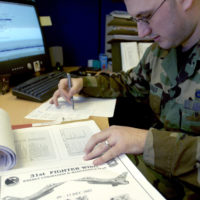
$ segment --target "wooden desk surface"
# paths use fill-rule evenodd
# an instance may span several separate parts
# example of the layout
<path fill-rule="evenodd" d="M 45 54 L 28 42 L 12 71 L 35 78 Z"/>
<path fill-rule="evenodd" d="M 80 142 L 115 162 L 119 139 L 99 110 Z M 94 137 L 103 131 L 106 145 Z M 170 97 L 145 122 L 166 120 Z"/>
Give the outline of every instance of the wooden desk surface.
<path fill-rule="evenodd" d="M 14 96 L 13 96 L 11 92 L 10 92 L 3 95 L 0 95 L 0 108 L 4 109 L 9 115 L 10 116 L 10 120 L 12 125 L 24 124 L 31 123 L 41 122 L 41 119 L 40 121 L 38 120 L 27 119 L 24 117 L 42 104 L 40 103 L 35 102 L 19 99 Z M 105 117 L 96 117 L 92 116 L 88 119 L 91 119 L 95 121 L 101 130 L 108 128 L 109 124 L 108 123 L 108 119 Z"/>

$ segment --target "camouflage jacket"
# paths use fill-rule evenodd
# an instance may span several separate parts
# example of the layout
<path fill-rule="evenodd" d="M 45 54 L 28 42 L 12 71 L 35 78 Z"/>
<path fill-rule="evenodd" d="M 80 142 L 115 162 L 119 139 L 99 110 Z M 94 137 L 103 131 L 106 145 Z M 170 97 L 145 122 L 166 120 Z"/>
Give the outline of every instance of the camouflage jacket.
<path fill-rule="evenodd" d="M 132 96 L 139 101 L 143 102 L 148 101 L 151 108 L 158 118 L 164 125 L 163 129 L 150 128 L 148 134 L 143 155 L 143 159 L 148 166 L 168 177 L 177 177 L 181 180 L 189 183 L 198 187 L 200 186 L 200 43 L 194 47 L 184 68 L 178 74 L 177 65 L 177 60 L 176 49 L 172 49 L 168 51 L 160 48 L 155 44 L 148 48 L 137 67 L 126 72 L 109 74 L 104 74 L 94 77 L 85 77 L 83 80 L 84 84 L 83 93 L 93 96 L 100 97 L 125 97 Z"/>

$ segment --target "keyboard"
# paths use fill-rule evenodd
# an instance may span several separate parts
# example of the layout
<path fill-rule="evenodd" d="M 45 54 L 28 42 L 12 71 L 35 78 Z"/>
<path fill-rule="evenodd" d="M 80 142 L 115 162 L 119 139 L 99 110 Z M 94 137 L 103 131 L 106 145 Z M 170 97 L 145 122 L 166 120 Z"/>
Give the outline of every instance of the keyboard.
<path fill-rule="evenodd" d="M 66 72 L 56 71 L 55 72 L 51 72 L 47 74 L 41 75 L 37 77 L 34 77 L 16 86 L 12 89 L 12 94 L 20 98 L 32 101 L 39 102 L 43 102 L 49 99 L 53 94 L 55 90 L 56 90 L 60 79 L 64 78 L 68 77 L 67 76 Z"/>

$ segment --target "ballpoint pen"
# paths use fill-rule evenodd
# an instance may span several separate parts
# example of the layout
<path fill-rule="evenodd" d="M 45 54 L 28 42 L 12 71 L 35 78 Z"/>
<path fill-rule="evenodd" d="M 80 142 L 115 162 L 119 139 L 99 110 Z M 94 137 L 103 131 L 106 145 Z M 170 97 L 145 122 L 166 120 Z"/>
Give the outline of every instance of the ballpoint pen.
<path fill-rule="evenodd" d="M 68 85 L 68 86 L 70 90 L 72 86 L 71 77 L 70 73 L 67 73 Z M 74 109 L 74 104 L 73 95 L 71 98 L 72 105 L 73 111 Z"/>

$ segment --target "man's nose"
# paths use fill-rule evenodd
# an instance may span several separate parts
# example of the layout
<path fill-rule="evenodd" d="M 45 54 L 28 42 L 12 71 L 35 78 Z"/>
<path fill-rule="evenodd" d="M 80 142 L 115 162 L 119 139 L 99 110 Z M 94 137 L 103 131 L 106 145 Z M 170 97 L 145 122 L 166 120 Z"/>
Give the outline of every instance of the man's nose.
<path fill-rule="evenodd" d="M 144 22 L 138 22 L 137 25 L 138 32 L 138 36 L 141 38 L 143 38 L 151 34 L 152 31 L 149 25 L 150 24 L 148 24 Z"/>

